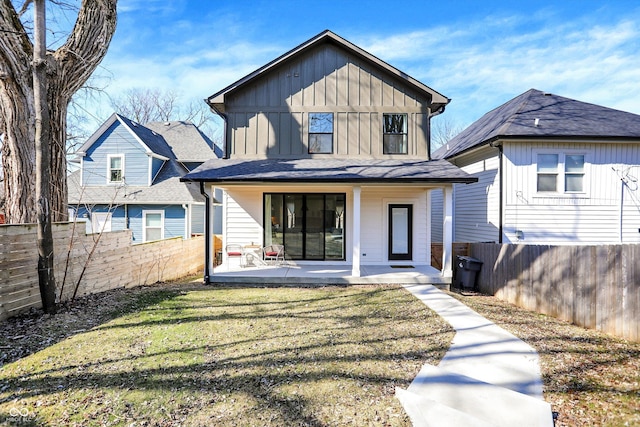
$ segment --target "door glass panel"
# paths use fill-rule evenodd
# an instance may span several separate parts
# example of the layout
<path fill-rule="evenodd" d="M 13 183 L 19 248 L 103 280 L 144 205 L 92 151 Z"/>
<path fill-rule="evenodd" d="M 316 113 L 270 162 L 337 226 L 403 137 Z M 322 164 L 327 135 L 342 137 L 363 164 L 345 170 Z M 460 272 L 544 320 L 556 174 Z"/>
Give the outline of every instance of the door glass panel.
<path fill-rule="evenodd" d="M 265 240 L 264 245 L 278 244 L 283 244 L 283 227 L 284 221 L 283 198 L 283 194 L 265 194 Z"/>
<path fill-rule="evenodd" d="M 388 255 L 390 260 L 412 260 L 412 205 L 389 205 L 389 236 Z"/>
<path fill-rule="evenodd" d="M 306 196 L 306 212 L 305 255 L 305 259 L 317 259 L 322 260 L 324 256 L 324 195 L 320 194 L 310 194 Z"/>
<path fill-rule="evenodd" d="M 303 217 L 303 195 L 295 194 L 287 194 L 285 197 L 285 231 L 284 242 L 286 254 L 293 259 L 302 259 L 304 254 L 303 251 L 303 228 L 304 224 Z"/>
<path fill-rule="evenodd" d="M 325 259 L 344 259 L 344 233 L 345 195 L 326 195 L 326 201 L 325 224 Z"/>
<path fill-rule="evenodd" d="M 408 231 L 409 215 L 408 208 L 404 207 L 403 208 L 397 207 L 392 209 L 392 227 L 393 231 L 392 250 L 392 254 L 408 254 L 409 248 L 409 240 Z"/>

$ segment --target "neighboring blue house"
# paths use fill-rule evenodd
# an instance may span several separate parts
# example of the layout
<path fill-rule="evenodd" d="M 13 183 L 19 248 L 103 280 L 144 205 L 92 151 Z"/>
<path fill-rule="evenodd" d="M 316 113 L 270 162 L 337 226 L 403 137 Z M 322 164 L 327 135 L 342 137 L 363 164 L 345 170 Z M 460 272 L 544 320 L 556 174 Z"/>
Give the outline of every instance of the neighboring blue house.
<path fill-rule="evenodd" d="M 215 145 L 192 123 L 176 121 L 171 122 L 151 123 L 144 126 L 115 113 L 85 142 L 76 154 L 80 169 L 68 176 L 70 217 L 86 222 L 87 232 L 92 233 L 131 229 L 134 243 L 177 237 L 188 238 L 195 234 L 204 234 L 205 198 L 197 184 L 180 182 L 180 178 L 203 162 L 217 157 Z M 214 225 L 214 234 L 221 226 L 220 218 L 218 226 Z"/>

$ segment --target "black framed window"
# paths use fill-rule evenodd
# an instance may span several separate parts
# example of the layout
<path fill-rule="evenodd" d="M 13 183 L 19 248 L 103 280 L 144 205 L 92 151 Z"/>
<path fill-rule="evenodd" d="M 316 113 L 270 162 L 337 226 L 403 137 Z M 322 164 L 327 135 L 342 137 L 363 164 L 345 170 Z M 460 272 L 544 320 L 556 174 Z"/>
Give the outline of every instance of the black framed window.
<path fill-rule="evenodd" d="M 383 114 L 383 154 L 408 154 L 407 114 Z"/>
<path fill-rule="evenodd" d="M 321 193 L 264 193 L 264 245 L 277 244 L 284 245 L 287 258 L 299 260 L 345 260 L 345 217 L 346 195 L 342 193 L 329 194 Z"/>
<path fill-rule="evenodd" d="M 331 154 L 333 151 L 333 113 L 309 113 L 309 133 L 308 152 L 311 154 Z"/>

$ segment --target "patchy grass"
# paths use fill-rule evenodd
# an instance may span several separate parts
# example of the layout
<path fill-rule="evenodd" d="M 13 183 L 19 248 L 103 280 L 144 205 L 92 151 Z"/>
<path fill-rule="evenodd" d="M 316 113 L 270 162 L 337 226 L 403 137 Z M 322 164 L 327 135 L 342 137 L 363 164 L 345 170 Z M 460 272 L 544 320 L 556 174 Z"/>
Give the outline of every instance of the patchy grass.
<path fill-rule="evenodd" d="M 545 398 L 560 415 L 555 427 L 598 426 L 640 426 L 640 344 L 626 341 L 598 332 L 582 328 L 554 318 L 521 309 L 493 297 L 483 296 L 463 297 L 453 294 L 478 313 L 514 334 L 535 348 L 540 354 Z"/>
<path fill-rule="evenodd" d="M 21 342 L 27 349 L 20 354 L 4 358 L 9 363 L 0 369 L 0 420 L 6 424 L 41 426 L 235 426 L 239 425 L 318 426 L 358 425 L 403 426 L 411 425 L 394 394 L 396 386 L 406 388 L 424 363 L 437 364 L 448 348 L 453 335 L 451 328 L 409 293 L 395 286 L 308 289 L 296 288 L 152 288 L 105 295 L 110 304 L 76 305 L 53 317 L 15 319 L 14 326 L 26 321 L 27 332 L 0 340 L 3 349 Z M 88 320 L 86 325 L 76 321 L 63 332 L 56 319 L 68 317 L 64 325 L 77 318 Z M 25 336 L 40 335 L 35 341 L 25 340 Z M 93 325 L 91 319 L 102 319 Z"/>

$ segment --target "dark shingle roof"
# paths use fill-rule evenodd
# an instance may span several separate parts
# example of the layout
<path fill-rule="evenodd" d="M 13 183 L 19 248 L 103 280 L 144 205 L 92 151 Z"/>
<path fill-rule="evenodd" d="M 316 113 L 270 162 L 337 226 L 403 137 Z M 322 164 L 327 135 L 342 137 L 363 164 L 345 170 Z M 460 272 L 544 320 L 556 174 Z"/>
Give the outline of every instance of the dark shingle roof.
<path fill-rule="evenodd" d="M 468 150 L 488 143 L 493 140 L 508 138 L 595 138 L 618 139 L 640 139 L 640 115 L 630 113 L 555 95 L 534 89 L 530 90 L 516 97 L 497 108 L 487 113 L 434 153 L 435 158 L 450 158 Z"/>
<path fill-rule="evenodd" d="M 80 186 L 80 171 L 76 171 L 67 177 L 68 187 L 68 200 L 70 205 L 74 206 L 80 202 L 85 205 L 104 204 L 111 204 L 115 205 L 148 203 L 153 204 L 161 203 L 166 204 L 201 203 L 205 201 L 204 197 L 200 194 L 199 186 L 195 183 L 181 182 L 179 178 L 185 174 L 185 170 L 173 159 L 165 163 L 155 180 L 153 186 L 134 186 L 130 185 L 118 186 Z"/>
<path fill-rule="evenodd" d="M 221 153 L 214 153 L 215 146 L 212 141 L 205 135 L 191 122 L 179 121 L 170 121 L 166 122 L 152 122 L 145 124 L 145 126 L 163 137 L 172 150 L 178 160 L 184 162 L 203 162 L 207 160 L 219 157 Z"/>
<path fill-rule="evenodd" d="M 182 178 L 183 181 L 226 182 L 320 182 L 343 183 L 367 182 L 384 183 L 445 183 L 459 183 L 476 182 L 476 179 L 444 160 L 385 160 L 363 159 L 216 159 L 207 162 Z"/>

